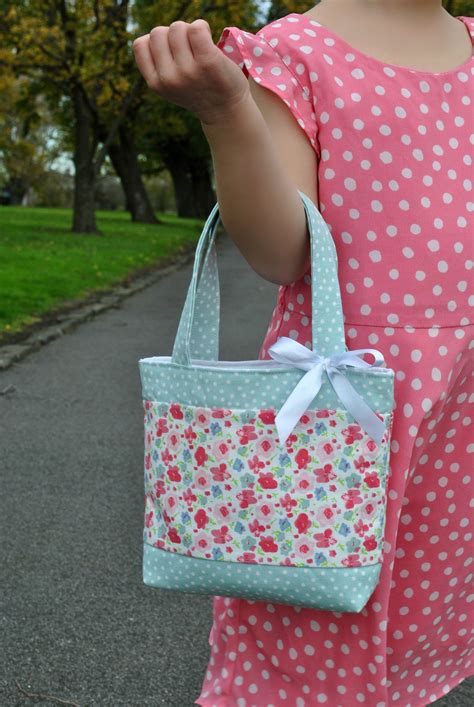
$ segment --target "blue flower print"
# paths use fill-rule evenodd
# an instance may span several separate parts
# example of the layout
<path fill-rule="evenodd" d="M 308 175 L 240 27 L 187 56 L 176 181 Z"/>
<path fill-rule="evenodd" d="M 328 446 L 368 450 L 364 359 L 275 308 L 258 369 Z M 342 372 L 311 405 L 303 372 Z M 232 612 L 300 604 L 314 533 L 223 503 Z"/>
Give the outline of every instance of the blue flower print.
<path fill-rule="evenodd" d="M 246 473 L 240 478 L 241 487 L 242 486 L 243 488 L 247 488 L 252 485 L 252 484 L 255 480 L 255 478 L 252 474 Z"/>
<path fill-rule="evenodd" d="M 288 479 L 282 479 L 280 483 L 280 489 L 284 491 L 286 491 L 290 489 L 292 485 L 292 482 Z"/>
<path fill-rule="evenodd" d="M 327 561 L 327 559 L 324 553 L 320 552 L 315 554 L 314 559 L 317 566 L 321 565 Z"/>
<path fill-rule="evenodd" d="M 187 447 L 183 452 L 183 460 L 188 463 L 189 462 L 191 462 L 192 458 L 192 456 L 190 451 Z"/>
<path fill-rule="evenodd" d="M 219 431 L 220 433 L 222 429 L 220 423 L 215 421 L 213 422 L 212 422 L 209 429 L 210 429 L 210 434 L 215 435 L 219 434 Z"/>
<path fill-rule="evenodd" d="M 213 485 L 211 488 L 212 494 L 214 498 L 215 498 L 219 497 L 223 495 L 223 492 L 220 486 L 218 485 Z"/>
<path fill-rule="evenodd" d="M 346 536 L 350 533 L 350 528 L 346 523 L 342 523 L 338 531 L 341 535 Z"/>
<path fill-rule="evenodd" d="M 346 479 L 346 483 L 348 488 L 350 488 L 357 487 L 361 485 L 361 476 L 360 474 L 352 473 Z"/>
<path fill-rule="evenodd" d="M 289 523 L 288 519 L 284 518 L 285 519 L 279 519 L 279 524 L 280 530 L 284 531 L 291 526 L 290 521 Z"/>
<path fill-rule="evenodd" d="M 248 551 L 255 547 L 256 543 L 256 539 L 254 537 L 250 536 L 246 536 L 242 541 L 242 546 L 244 550 Z"/>
<path fill-rule="evenodd" d="M 212 551 L 213 559 L 216 560 L 221 559 L 219 558 L 223 557 L 223 554 L 220 548 L 218 548 L 214 547 Z"/>
<path fill-rule="evenodd" d="M 315 496 L 317 500 L 325 499 L 327 496 L 326 490 L 321 486 L 322 487 L 317 487 L 315 490 Z"/>
<path fill-rule="evenodd" d="M 345 473 L 346 472 L 351 468 L 351 464 L 348 461 L 346 457 L 343 457 L 340 462 L 337 469 Z"/>
<path fill-rule="evenodd" d="M 190 522 L 191 517 L 189 513 L 187 512 L 182 512 L 181 515 L 181 520 L 185 525 L 189 520 Z"/>
<path fill-rule="evenodd" d="M 346 546 L 349 553 L 354 552 L 360 548 L 360 541 L 358 538 L 352 537 L 346 544 Z"/>
<path fill-rule="evenodd" d="M 245 526 L 239 521 L 237 521 L 234 526 L 234 531 L 240 534 L 241 534 L 244 532 L 245 528 Z"/>
<path fill-rule="evenodd" d="M 244 463 L 240 460 L 242 459 L 237 458 L 234 463 L 232 467 L 232 469 L 239 472 L 243 469 L 244 465 Z"/>

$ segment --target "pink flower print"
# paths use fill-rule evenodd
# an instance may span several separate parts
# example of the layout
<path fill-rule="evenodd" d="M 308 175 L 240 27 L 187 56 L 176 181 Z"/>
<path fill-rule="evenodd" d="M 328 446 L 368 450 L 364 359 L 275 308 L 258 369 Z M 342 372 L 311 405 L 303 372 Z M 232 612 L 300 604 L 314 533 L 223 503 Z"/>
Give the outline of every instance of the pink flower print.
<path fill-rule="evenodd" d="M 307 532 L 311 526 L 311 521 L 306 513 L 300 513 L 297 517 L 294 524 L 301 535 Z"/>
<path fill-rule="evenodd" d="M 355 441 L 363 439 L 363 435 L 360 426 L 357 424 L 349 424 L 347 427 L 342 429 L 341 432 L 345 439 L 345 443 L 348 445 L 352 445 Z"/>
<path fill-rule="evenodd" d="M 161 453 L 161 458 L 164 464 L 167 465 L 173 460 L 173 454 L 172 456 L 166 447 Z"/>
<path fill-rule="evenodd" d="M 295 456 L 295 460 L 299 469 L 306 468 L 311 459 L 309 452 L 304 448 L 298 450 L 297 454 Z"/>
<path fill-rule="evenodd" d="M 255 510 L 256 515 L 260 520 L 264 520 L 269 521 L 275 513 L 273 504 L 268 502 L 264 502 L 258 506 Z"/>
<path fill-rule="evenodd" d="M 208 534 L 208 533 L 201 531 L 196 534 L 195 541 L 195 545 L 196 549 L 203 551 L 210 550 L 212 546 L 212 541 Z"/>
<path fill-rule="evenodd" d="M 371 465 L 369 461 L 364 458 L 362 454 L 357 458 L 359 459 L 354 459 L 354 465 L 357 470 L 361 473 L 364 473 L 367 468 Z"/>
<path fill-rule="evenodd" d="M 359 489 L 350 489 L 342 495 L 342 499 L 345 501 L 345 508 L 350 509 L 354 507 L 358 503 L 362 503 L 362 499 Z"/>
<path fill-rule="evenodd" d="M 236 495 L 239 502 L 240 508 L 245 509 L 251 504 L 257 502 L 253 489 L 245 489 Z"/>
<path fill-rule="evenodd" d="M 182 478 L 179 472 L 179 470 L 177 466 L 173 466 L 168 468 L 167 473 L 168 476 L 171 481 L 175 481 L 178 482 L 182 480 Z"/>
<path fill-rule="evenodd" d="M 269 473 L 260 474 L 258 478 L 258 482 L 263 489 L 273 489 L 278 487 L 278 481 L 276 480 L 271 472 L 267 472 Z"/>
<path fill-rule="evenodd" d="M 292 447 L 294 443 L 298 441 L 298 436 L 295 434 L 290 434 L 287 438 L 285 444 L 287 451 L 292 451 Z"/>
<path fill-rule="evenodd" d="M 208 522 L 209 522 L 209 518 L 204 509 L 200 509 L 194 514 L 194 519 L 198 528 L 205 528 Z"/>
<path fill-rule="evenodd" d="M 165 524 L 168 526 L 171 524 L 172 520 L 172 519 L 168 514 L 164 508 L 162 510 L 163 519 Z"/>
<path fill-rule="evenodd" d="M 328 409 L 318 410 L 315 413 L 315 417 L 318 418 L 328 418 L 336 413 L 336 410 Z"/>
<path fill-rule="evenodd" d="M 316 542 L 317 547 L 328 547 L 337 543 L 337 541 L 332 535 L 332 529 L 328 528 L 322 532 L 324 533 L 317 533 L 314 535 Z"/>
<path fill-rule="evenodd" d="M 321 441 L 317 443 L 315 455 L 323 462 L 333 459 L 337 451 L 337 447 L 331 441 L 325 440 L 327 441 Z"/>
<path fill-rule="evenodd" d="M 256 561 L 256 557 L 255 553 L 249 552 L 244 552 L 243 554 L 237 557 L 237 560 L 241 562 L 250 563 L 255 563 Z"/>
<path fill-rule="evenodd" d="M 195 487 L 200 490 L 205 490 L 209 489 L 212 483 L 212 478 L 208 471 L 204 469 L 201 469 L 197 471 L 194 482 Z"/>
<path fill-rule="evenodd" d="M 279 548 L 277 544 L 271 536 L 262 536 L 259 541 L 259 545 L 261 549 L 265 552 L 277 552 Z"/>
<path fill-rule="evenodd" d="M 151 512 L 145 514 L 145 527 L 147 528 L 152 527 L 153 523 L 152 521 L 153 515 L 153 511 L 149 511 Z"/>
<path fill-rule="evenodd" d="M 194 410 L 194 418 L 197 426 L 201 428 L 207 428 L 209 425 L 211 417 L 210 411 L 205 408 L 199 407 Z"/>
<path fill-rule="evenodd" d="M 239 437 L 239 441 L 241 445 L 246 445 L 250 442 L 248 441 L 257 439 L 258 435 L 256 434 L 254 425 L 250 425 L 244 424 L 241 428 L 236 431 L 237 436 Z"/>
<path fill-rule="evenodd" d="M 313 490 L 315 485 L 315 479 L 313 475 L 307 472 L 302 473 L 295 476 L 296 484 L 296 489 L 302 492 L 307 492 Z"/>
<path fill-rule="evenodd" d="M 156 436 L 159 437 L 163 435 L 164 433 L 169 431 L 165 418 L 159 418 L 157 422 L 155 424 Z"/>
<path fill-rule="evenodd" d="M 367 473 L 364 477 L 364 481 L 369 488 L 375 488 L 380 486 L 380 480 L 378 476 L 377 472 L 373 471 L 374 472 Z"/>
<path fill-rule="evenodd" d="M 355 533 L 361 537 L 362 537 L 369 528 L 369 526 L 363 523 L 362 519 L 358 519 L 356 523 L 354 523 L 354 529 Z"/>
<path fill-rule="evenodd" d="M 376 507 L 374 503 L 370 502 L 367 502 L 362 506 L 361 511 L 362 517 L 366 520 L 371 520 L 376 511 Z"/>
<path fill-rule="evenodd" d="M 169 408 L 169 414 L 174 418 L 172 419 L 176 419 L 180 420 L 183 419 L 184 415 L 180 405 L 177 403 L 173 404 L 171 404 Z"/>
<path fill-rule="evenodd" d="M 197 434 L 194 431 L 191 425 L 189 425 L 184 431 L 184 437 L 189 445 L 192 447 L 192 445 L 193 441 L 197 438 Z"/>
<path fill-rule="evenodd" d="M 148 400 L 143 400 L 143 406 L 146 411 L 148 411 L 152 406 L 152 402 Z"/>
<path fill-rule="evenodd" d="M 178 497 L 175 493 L 171 492 L 169 492 L 164 498 L 165 505 L 167 509 L 171 512 L 176 512 L 178 504 Z"/>
<path fill-rule="evenodd" d="M 377 542 L 374 535 L 371 535 L 366 538 L 363 542 L 363 544 L 366 550 L 369 551 L 375 550 L 377 546 Z"/>
<path fill-rule="evenodd" d="M 315 470 L 316 476 L 316 481 L 319 483 L 324 482 L 322 483 L 328 482 L 334 479 L 337 475 L 334 470 L 332 465 L 330 463 L 323 465 L 323 468 L 318 468 Z"/>
<path fill-rule="evenodd" d="M 250 459 L 248 461 L 248 465 L 251 470 L 257 473 L 261 469 L 265 468 L 265 463 L 262 461 L 260 461 L 256 454 Z"/>
<path fill-rule="evenodd" d="M 282 508 L 284 508 L 287 513 L 291 512 L 293 507 L 297 506 L 297 501 L 293 498 L 287 493 L 280 500 L 280 501 Z"/>
<path fill-rule="evenodd" d="M 176 432 L 171 432 L 167 437 L 165 444 L 166 444 L 167 448 L 171 450 L 175 454 L 179 448 L 181 444 L 181 441 L 180 436 L 177 435 Z"/>
<path fill-rule="evenodd" d="M 199 446 L 195 452 L 194 455 L 196 461 L 198 465 L 198 466 L 202 466 L 207 459 L 209 458 L 203 446 Z"/>
<path fill-rule="evenodd" d="M 228 521 L 228 516 L 229 516 L 231 512 L 228 506 L 222 503 L 220 503 L 214 506 L 214 513 L 215 517 L 219 519 L 221 521 Z"/>
<path fill-rule="evenodd" d="M 189 506 L 191 506 L 197 499 L 196 495 L 193 492 L 191 488 L 187 488 L 183 493 L 182 496 L 185 503 Z"/>
<path fill-rule="evenodd" d="M 261 533 L 265 531 L 265 526 L 259 524 L 257 519 L 254 519 L 248 526 L 248 528 L 251 534 L 256 537 L 259 537 Z"/>
<path fill-rule="evenodd" d="M 274 424 L 275 420 L 275 411 L 271 409 L 267 409 L 265 410 L 261 410 L 258 415 L 258 418 L 265 424 L 270 424 L 270 425 Z"/>
<path fill-rule="evenodd" d="M 227 468 L 227 464 L 222 463 L 217 467 L 211 467 L 210 470 L 214 481 L 223 481 L 231 476 L 231 475 Z"/>
<path fill-rule="evenodd" d="M 256 445 L 256 454 L 261 456 L 266 459 L 270 458 L 273 454 L 275 450 L 276 444 L 275 440 L 268 436 L 258 438 Z"/>
<path fill-rule="evenodd" d="M 311 417 L 309 411 L 307 411 L 301 416 L 299 420 L 299 424 L 304 426 L 310 424 L 312 420 L 311 421 Z"/>
<path fill-rule="evenodd" d="M 181 536 L 180 538 L 178 531 L 174 528 L 172 527 L 168 529 L 168 533 L 167 533 L 169 538 L 172 543 L 180 544 L 181 542 Z"/>
<path fill-rule="evenodd" d="M 314 552 L 315 548 L 315 544 L 311 539 L 307 538 L 303 538 L 295 541 L 295 545 L 294 545 L 296 556 L 303 558 L 311 557 Z"/>
<path fill-rule="evenodd" d="M 316 519 L 321 526 L 325 526 L 334 525 L 336 519 L 336 515 L 330 505 L 326 505 L 318 508 L 316 512 Z"/>
<path fill-rule="evenodd" d="M 212 453 L 217 461 L 227 460 L 230 454 L 231 450 L 231 446 L 223 439 L 218 440 L 213 442 L 212 447 Z"/>
<path fill-rule="evenodd" d="M 232 536 L 229 532 L 229 527 L 225 525 L 220 528 L 216 530 L 212 530 L 211 533 L 213 537 L 216 544 L 224 544 L 231 541 Z"/>
<path fill-rule="evenodd" d="M 365 442 L 362 448 L 362 452 L 364 456 L 371 457 L 376 457 L 379 451 L 379 448 L 372 438 L 368 437 Z"/>
<path fill-rule="evenodd" d="M 217 408 L 212 410 L 211 414 L 212 418 L 222 419 L 226 416 L 230 416 L 232 414 L 232 410 L 220 408 Z"/>
<path fill-rule="evenodd" d="M 156 497 L 158 498 L 165 493 L 165 485 L 163 479 L 159 479 L 155 482 L 154 486 Z"/>
<path fill-rule="evenodd" d="M 145 456 L 145 469 L 148 470 L 151 468 L 151 454 L 149 453 L 148 452 Z"/>
<path fill-rule="evenodd" d="M 342 559 L 342 564 L 347 567 L 360 566 L 361 564 L 360 560 L 357 554 L 349 554 L 343 561 Z"/>

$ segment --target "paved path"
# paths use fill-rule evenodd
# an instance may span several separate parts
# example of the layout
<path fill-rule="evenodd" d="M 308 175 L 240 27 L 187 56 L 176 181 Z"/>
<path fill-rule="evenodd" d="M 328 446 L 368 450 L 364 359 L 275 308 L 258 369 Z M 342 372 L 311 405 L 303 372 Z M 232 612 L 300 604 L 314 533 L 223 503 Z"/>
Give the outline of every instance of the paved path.
<path fill-rule="evenodd" d="M 144 706 L 191 707 L 199 692 L 209 655 L 208 637 L 211 621 L 211 598 L 161 591 L 143 586 L 141 573 L 143 506 L 143 417 L 137 359 L 147 355 L 170 355 L 191 272 L 190 264 L 87 323 L 48 344 L 0 374 L 0 392 L 11 385 L 13 390 L 0 397 L 0 526 L 1 548 L 0 601 L 0 707 L 38 704 L 54 706 L 57 701 L 28 699 L 16 687 L 15 678 L 26 691 L 51 695 L 84 706 Z M 226 235 L 218 243 L 222 298 L 221 359 L 256 359 L 276 299 L 277 287 L 260 279 L 251 269 Z M 438 705 L 472 705 L 474 700 L 466 682 Z"/>

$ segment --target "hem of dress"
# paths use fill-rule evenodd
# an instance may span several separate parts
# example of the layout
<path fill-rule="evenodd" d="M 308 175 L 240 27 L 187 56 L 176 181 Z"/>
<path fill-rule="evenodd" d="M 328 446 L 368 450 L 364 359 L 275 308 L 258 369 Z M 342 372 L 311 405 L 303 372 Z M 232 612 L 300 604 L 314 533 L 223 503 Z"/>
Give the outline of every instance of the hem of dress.
<path fill-rule="evenodd" d="M 235 702 L 232 702 L 230 696 L 217 697 L 217 701 L 213 698 L 202 698 L 200 694 L 197 699 L 192 703 L 195 704 L 200 705 L 200 707 L 235 707 Z M 474 675 L 471 671 L 465 675 L 459 678 L 456 678 L 450 686 L 450 690 L 446 693 L 441 690 L 440 692 L 436 693 L 435 699 L 429 702 L 419 702 L 411 707 L 427 707 L 437 701 L 437 700 L 447 696 L 453 690 L 465 680 Z"/>
<path fill-rule="evenodd" d="M 448 683 L 450 685 L 450 689 L 446 694 L 442 691 L 435 693 L 437 695 L 433 701 L 425 703 L 425 702 L 418 704 L 413 707 L 427 707 L 435 702 L 440 699 L 448 695 L 458 686 L 465 680 L 469 678 L 474 676 L 474 672 L 469 672 L 462 677 L 455 679 L 452 684 Z M 222 707 L 226 707 L 223 704 Z"/>

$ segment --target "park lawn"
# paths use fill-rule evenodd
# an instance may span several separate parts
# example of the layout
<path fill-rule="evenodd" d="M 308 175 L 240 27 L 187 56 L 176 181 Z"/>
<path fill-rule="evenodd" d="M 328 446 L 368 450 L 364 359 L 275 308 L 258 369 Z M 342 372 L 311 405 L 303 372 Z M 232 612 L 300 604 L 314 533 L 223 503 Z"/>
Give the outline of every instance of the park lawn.
<path fill-rule="evenodd" d="M 0 340 L 19 332 L 26 326 L 41 320 L 48 311 L 74 299 L 86 297 L 94 292 L 109 289 L 139 268 L 150 267 L 196 244 L 205 222 L 198 219 L 184 219 L 173 215 L 158 213 L 163 225 L 151 225 L 132 223 L 128 212 L 96 211 L 97 225 L 104 235 L 84 235 L 71 233 L 72 209 L 59 209 L 0 206 Z"/>

